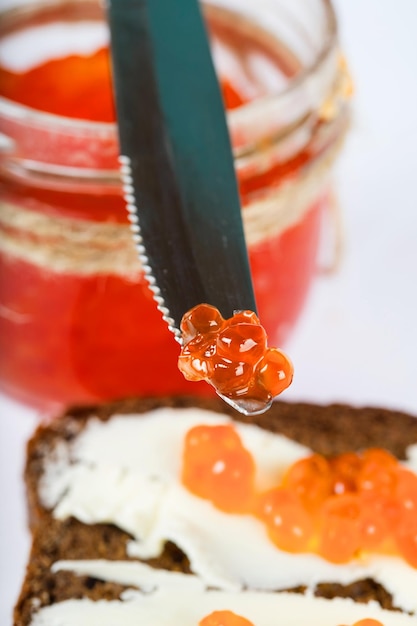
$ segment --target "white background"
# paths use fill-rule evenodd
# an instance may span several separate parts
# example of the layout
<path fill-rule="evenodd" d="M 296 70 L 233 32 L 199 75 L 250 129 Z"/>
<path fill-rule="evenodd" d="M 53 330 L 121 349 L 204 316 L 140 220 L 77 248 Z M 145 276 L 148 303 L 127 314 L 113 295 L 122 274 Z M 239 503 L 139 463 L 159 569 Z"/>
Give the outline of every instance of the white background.
<path fill-rule="evenodd" d="M 319 277 L 311 294 L 308 306 L 292 340 L 286 348 L 295 363 L 296 375 L 292 388 L 284 395 L 287 400 L 342 401 L 357 405 L 371 404 L 403 409 L 417 415 L 416 358 L 417 354 L 417 0 L 337 0 L 343 46 L 350 63 L 356 86 L 354 123 L 345 151 L 337 170 L 338 185 L 344 217 L 344 234 L 345 250 L 342 265 L 335 275 Z M 37 420 L 32 411 L 0 397 L 0 625 L 11 625 L 11 610 L 21 584 L 29 543 L 25 525 L 25 503 L 21 476 L 25 442 Z"/>

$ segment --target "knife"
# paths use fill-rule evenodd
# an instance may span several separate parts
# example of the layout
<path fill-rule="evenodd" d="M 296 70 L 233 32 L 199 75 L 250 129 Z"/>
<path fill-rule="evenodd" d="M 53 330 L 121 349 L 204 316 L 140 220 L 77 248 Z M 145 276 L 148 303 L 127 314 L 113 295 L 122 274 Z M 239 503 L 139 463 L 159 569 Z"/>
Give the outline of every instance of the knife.
<path fill-rule="evenodd" d="M 207 303 L 217 307 L 225 318 L 232 316 L 234 311 L 245 309 L 256 311 L 256 307 L 243 229 L 238 190 L 222 98 L 211 55 L 203 18 L 197 0 L 109 0 L 107 11 L 111 40 L 111 56 L 120 146 L 120 166 L 127 209 L 137 249 L 147 280 L 168 327 L 181 344 L 180 322 L 184 313 L 199 303 Z"/>

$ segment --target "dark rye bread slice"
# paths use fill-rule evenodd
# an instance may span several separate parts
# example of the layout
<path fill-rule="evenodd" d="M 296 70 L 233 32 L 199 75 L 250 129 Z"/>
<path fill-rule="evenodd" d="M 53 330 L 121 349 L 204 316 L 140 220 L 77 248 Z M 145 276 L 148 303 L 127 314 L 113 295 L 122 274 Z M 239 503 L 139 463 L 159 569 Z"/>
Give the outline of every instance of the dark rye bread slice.
<path fill-rule="evenodd" d="M 322 454 L 329 455 L 370 447 L 384 447 L 401 459 L 405 458 L 405 450 L 411 443 L 417 443 L 417 419 L 401 412 L 372 408 L 355 408 L 344 405 L 321 406 L 301 403 L 293 404 L 278 402 L 264 415 L 253 417 L 243 417 L 218 399 L 174 398 L 151 398 L 119 402 L 96 407 L 74 409 L 55 421 L 39 427 L 29 443 L 25 476 L 27 487 L 30 527 L 33 533 L 33 543 L 25 581 L 14 614 L 14 626 L 29 626 L 34 608 L 71 598 L 117 599 L 124 587 L 85 576 L 78 577 L 68 572 L 52 573 L 50 568 L 55 561 L 63 559 L 92 559 L 103 558 L 111 560 L 127 559 L 126 544 L 130 536 L 114 526 L 106 524 L 85 525 L 72 518 L 64 521 L 55 520 L 39 499 L 38 487 L 45 463 L 58 442 L 74 440 L 92 414 L 105 422 L 115 414 L 143 413 L 162 406 L 181 407 L 196 406 L 227 414 L 239 421 L 256 424 L 270 431 L 280 433 Z M 367 579 L 346 586 L 322 583 L 316 588 L 316 595 L 327 597 L 342 596 L 364 602 L 374 599 L 387 609 L 394 609 L 390 594 L 374 581 Z M 162 556 L 147 562 L 152 566 L 186 572 L 190 572 L 187 558 L 174 544 L 168 543 Z M 293 591 L 304 591 L 300 588 Z"/>

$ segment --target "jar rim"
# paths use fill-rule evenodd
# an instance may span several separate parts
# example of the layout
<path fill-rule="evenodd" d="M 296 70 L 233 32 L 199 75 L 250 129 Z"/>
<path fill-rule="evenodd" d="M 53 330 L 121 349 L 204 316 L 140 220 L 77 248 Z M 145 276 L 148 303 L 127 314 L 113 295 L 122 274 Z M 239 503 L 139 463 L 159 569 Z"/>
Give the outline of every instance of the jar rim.
<path fill-rule="evenodd" d="M 318 72 L 327 59 L 337 48 L 338 34 L 337 19 L 332 0 L 320 0 L 325 12 L 326 20 L 326 36 L 321 47 L 316 54 L 312 63 L 303 67 L 295 76 L 290 78 L 287 85 L 277 93 L 273 93 L 259 96 L 235 109 L 229 110 L 226 114 L 229 121 L 233 124 L 234 119 L 240 118 L 240 123 L 245 120 L 249 122 L 252 117 L 258 115 L 259 110 L 266 101 L 271 106 L 277 106 Z M 58 129 L 70 130 L 75 132 L 96 131 L 102 136 L 108 134 L 112 135 L 116 132 L 117 122 L 105 122 L 81 119 L 60 115 L 39 110 L 4 97 L 0 95 L 0 113 L 16 121 L 48 126 L 54 125 Z M 7 9 L 4 13 L 0 11 L 0 15 L 6 15 L 16 9 Z M 54 5 L 56 2 L 45 2 L 44 5 Z"/>

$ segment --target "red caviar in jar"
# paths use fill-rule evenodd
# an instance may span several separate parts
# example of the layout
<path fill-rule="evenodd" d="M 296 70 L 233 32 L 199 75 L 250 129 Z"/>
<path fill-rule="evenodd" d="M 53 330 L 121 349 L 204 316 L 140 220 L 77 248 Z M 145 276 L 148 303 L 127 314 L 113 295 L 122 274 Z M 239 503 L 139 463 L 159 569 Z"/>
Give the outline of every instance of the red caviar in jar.
<path fill-rule="evenodd" d="M 52 59 L 43 64 L 34 67 L 23 73 L 10 71 L 0 66 L 0 76 L 2 83 L 2 93 L 15 101 L 38 110 L 78 119 L 106 122 L 115 122 L 115 116 L 114 103 L 111 89 L 105 90 L 103 86 L 111 83 L 111 77 L 108 51 L 103 48 L 88 56 L 73 55 L 63 58 Z M 71 77 L 71 89 L 68 88 L 68 77 Z"/>
<path fill-rule="evenodd" d="M 11 71 L 0 66 L 0 76 L 3 96 L 35 109 L 71 118 L 104 122 L 114 122 L 116 119 L 113 94 L 110 88 L 104 89 L 104 86 L 109 87 L 111 83 L 111 76 L 108 49 L 102 48 L 88 56 L 70 55 L 64 58 L 52 59 L 41 65 L 36 66 L 23 73 Z M 246 101 L 229 80 L 224 79 L 221 83 L 223 98 L 226 108 L 232 109 L 243 105 Z M 68 88 L 67 76 L 71 76 L 71 89 Z"/>
<path fill-rule="evenodd" d="M 244 513 L 248 511 L 254 494 L 254 480 L 255 466 L 251 454 L 245 449 L 237 432 L 231 425 L 208 426 L 202 425 L 190 429 L 186 435 L 183 456 L 182 483 L 193 493 L 198 496 L 209 500 L 219 509 L 229 513 Z"/>
<path fill-rule="evenodd" d="M 215 611 L 205 617 L 199 622 L 199 626 L 255 626 L 252 622 L 241 616 L 231 611 L 227 610 L 223 610 L 219 611 Z"/>
<path fill-rule="evenodd" d="M 292 364 L 284 353 L 275 348 L 268 348 L 266 333 L 255 313 L 248 311 L 237 311 L 230 319 L 224 319 L 216 308 L 206 303 L 196 306 L 184 315 L 181 324 L 183 345 L 178 362 L 178 367 L 187 380 L 197 381 L 204 380 L 211 384 L 219 395 L 237 409 L 246 414 L 255 414 L 265 411 L 270 405 L 274 397 L 288 387 L 292 380 L 293 372 Z"/>
<path fill-rule="evenodd" d="M 155 305 L 133 247 L 119 175 L 112 90 L 102 10 L 89 3 L 70 2 L 66 5 L 38 3 L 28 11 L 4 12 L 1 36 L 9 43 L 17 35 L 22 65 L 1 60 L 0 77 L 2 96 L 11 101 L 0 112 L 0 131 L 15 142 L 16 150 L 4 156 L 0 179 L 2 198 L 9 208 L 6 220 L 2 213 L 0 227 L 8 243 L 1 246 L 2 278 L 0 328 L 1 350 L 0 385 L 11 394 L 39 404 L 90 404 L 123 396 L 212 392 L 207 385 L 189 385 L 176 368 L 177 347 Z M 296 322 L 317 267 L 316 262 L 322 213 L 334 204 L 328 173 L 348 126 L 348 107 L 342 106 L 334 123 L 323 117 L 320 103 L 329 101 L 328 80 L 316 80 L 323 85 L 318 98 L 304 90 L 306 111 L 312 112 L 313 121 L 300 144 L 296 117 L 286 99 L 287 87 L 311 78 L 303 69 L 314 67 L 314 75 L 339 77 L 340 69 L 335 61 L 332 69 L 315 56 L 314 48 L 302 62 L 281 45 L 281 29 L 247 24 L 238 5 L 231 11 L 210 5 L 206 16 L 229 118 L 242 208 L 247 228 L 250 262 L 259 307 L 272 344 L 281 345 Z M 70 47 L 55 46 L 50 55 L 38 56 L 38 51 L 49 47 L 49 28 L 57 24 L 73 30 Z M 282 81 L 283 93 L 265 81 L 262 67 L 266 67 Z M 255 99 L 256 108 L 246 107 L 248 118 L 233 110 Z M 88 47 L 78 32 L 88 22 Z M 270 111 L 270 97 L 277 98 L 277 111 Z M 20 42 L 27 35 L 32 45 L 22 47 Z M 320 19 L 327 31 L 327 14 Z M 276 130 L 284 125 L 283 140 Z M 225 60 L 219 50 L 228 50 Z M 236 61 L 229 64 L 229 52 Z M 250 160 L 244 156 L 250 148 Z M 291 21 L 283 29 L 293 27 Z"/>
<path fill-rule="evenodd" d="M 224 103 L 227 110 L 231 110 L 240 107 L 248 101 L 242 96 L 242 94 L 237 91 L 229 80 L 223 79 L 221 84 L 223 96 Z"/>

